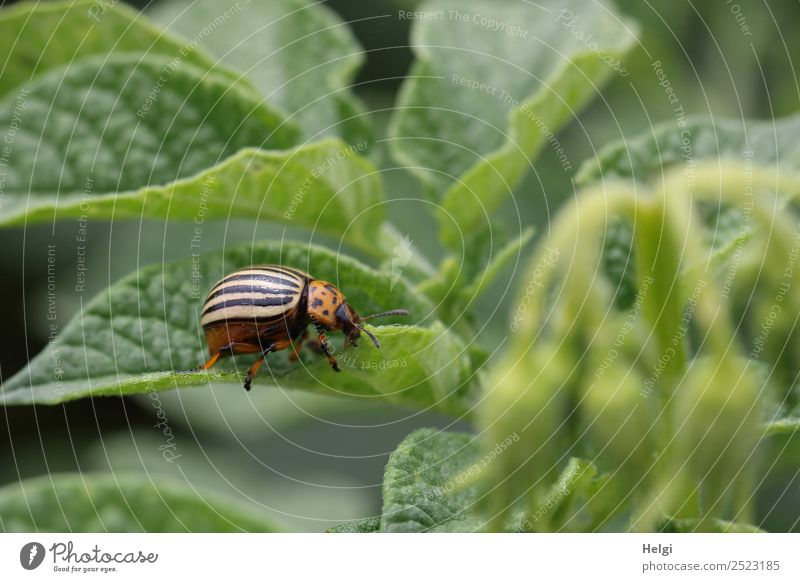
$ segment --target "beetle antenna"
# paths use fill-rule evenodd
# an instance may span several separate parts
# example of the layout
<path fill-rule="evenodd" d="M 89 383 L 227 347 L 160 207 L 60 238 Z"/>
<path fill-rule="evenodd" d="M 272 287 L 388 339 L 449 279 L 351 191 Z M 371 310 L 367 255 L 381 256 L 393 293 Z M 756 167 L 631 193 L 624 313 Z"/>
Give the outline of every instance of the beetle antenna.
<path fill-rule="evenodd" d="M 362 321 L 366 321 L 374 318 L 392 316 L 409 316 L 409 311 L 405 309 L 394 309 L 365 316 L 361 318 Z"/>
<path fill-rule="evenodd" d="M 380 343 L 376 336 L 363 325 L 363 323 L 358 325 L 358 328 L 367 334 L 370 338 L 374 344 L 377 349 L 380 349 Z"/>

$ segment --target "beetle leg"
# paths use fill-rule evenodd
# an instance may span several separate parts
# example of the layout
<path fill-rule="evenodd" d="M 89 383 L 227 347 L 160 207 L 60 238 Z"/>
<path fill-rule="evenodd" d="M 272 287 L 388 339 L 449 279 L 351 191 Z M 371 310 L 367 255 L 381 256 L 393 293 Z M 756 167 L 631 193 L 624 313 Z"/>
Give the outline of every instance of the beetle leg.
<path fill-rule="evenodd" d="M 197 368 L 198 371 L 202 371 L 210 369 L 215 365 L 222 355 L 222 351 L 218 351 L 205 362 Z"/>
<path fill-rule="evenodd" d="M 336 358 L 332 355 L 325 331 L 325 330 L 320 324 L 315 324 L 317 335 L 317 344 L 322 353 L 326 355 L 329 364 L 333 370 L 339 372 L 340 370 Z"/>
<path fill-rule="evenodd" d="M 242 386 L 248 391 L 251 389 L 252 379 L 255 377 L 263 363 L 265 362 L 267 355 L 275 350 L 275 346 L 270 346 L 265 348 L 258 359 L 251 365 L 247 372 L 245 379 Z"/>
<path fill-rule="evenodd" d="M 204 363 L 197 367 L 197 371 L 201 372 L 204 370 L 210 370 L 220 359 L 227 356 L 231 356 L 236 353 L 236 347 L 239 346 L 239 349 L 248 348 L 250 345 L 234 342 L 230 342 L 227 346 L 221 347 L 217 353 L 212 356 Z M 252 348 L 248 352 L 253 353 Z M 243 351 L 240 353 L 248 353 Z M 258 349 L 254 350 L 258 352 Z"/>
<path fill-rule="evenodd" d="M 222 348 L 213 355 L 205 362 L 197 368 L 198 371 L 202 371 L 207 370 L 213 367 L 218 361 L 218 360 L 224 356 L 228 356 L 233 355 L 234 351 L 234 347 L 238 344 L 230 343 Z"/>
<path fill-rule="evenodd" d="M 249 391 L 251 388 L 252 380 L 257 374 L 260 368 L 270 353 L 280 351 L 292 346 L 292 340 L 280 340 L 272 343 L 265 348 L 263 350 L 260 357 L 252 364 L 248 370 L 243 384 L 245 389 Z"/>
<path fill-rule="evenodd" d="M 317 339 L 310 339 L 306 342 L 306 346 L 312 351 L 317 354 L 321 355 L 322 351 L 319 345 L 319 343 Z"/>
<path fill-rule="evenodd" d="M 306 328 L 298 339 L 292 342 L 292 352 L 289 356 L 289 362 L 297 362 L 300 357 L 300 349 L 302 348 L 303 342 L 307 339 L 308 335 L 308 329 Z"/>

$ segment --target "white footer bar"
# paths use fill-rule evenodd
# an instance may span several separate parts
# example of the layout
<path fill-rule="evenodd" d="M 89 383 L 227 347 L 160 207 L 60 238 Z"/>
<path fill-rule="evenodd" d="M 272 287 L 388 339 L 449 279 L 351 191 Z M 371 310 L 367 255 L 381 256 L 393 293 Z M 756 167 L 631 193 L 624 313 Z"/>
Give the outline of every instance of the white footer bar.
<path fill-rule="evenodd" d="M 461 581 L 525 579 L 536 580 L 571 580 L 581 576 L 619 580 L 800 580 L 800 536 L 794 534 L 351 534 L 0 534 L 0 580 L 94 579 L 115 580 L 164 580 L 172 576 L 201 575 L 204 581 L 213 576 L 239 576 L 261 580 L 318 579 L 328 582 L 369 580 L 378 582 L 443 579 Z"/>

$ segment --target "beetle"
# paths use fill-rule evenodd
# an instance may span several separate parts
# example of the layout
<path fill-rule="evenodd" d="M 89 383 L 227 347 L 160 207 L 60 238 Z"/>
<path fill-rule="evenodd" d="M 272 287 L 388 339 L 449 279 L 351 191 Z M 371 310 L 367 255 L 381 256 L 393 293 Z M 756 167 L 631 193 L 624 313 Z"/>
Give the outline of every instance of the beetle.
<path fill-rule="evenodd" d="M 201 322 L 210 356 L 198 369 L 209 370 L 223 357 L 241 354 L 261 353 L 259 357 L 248 369 L 244 382 L 244 389 L 250 390 L 252 381 L 268 355 L 291 347 L 293 351 L 289 360 L 296 361 L 299 357 L 297 344 L 306 340 L 309 325 L 313 324 L 317 333 L 316 341 L 308 344 L 326 356 L 333 371 L 341 371 L 328 343 L 327 331 L 341 330 L 350 345 L 356 346 L 363 330 L 378 349 L 381 345 L 373 333 L 364 327 L 364 322 L 374 318 L 389 316 L 404 316 L 410 313 L 404 309 L 395 309 L 361 317 L 352 309 L 339 289 L 328 282 L 316 279 L 304 271 L 279 265 L 254 265 L 234 271 L 217 282 L 208 293 L 201 312 Z"/>

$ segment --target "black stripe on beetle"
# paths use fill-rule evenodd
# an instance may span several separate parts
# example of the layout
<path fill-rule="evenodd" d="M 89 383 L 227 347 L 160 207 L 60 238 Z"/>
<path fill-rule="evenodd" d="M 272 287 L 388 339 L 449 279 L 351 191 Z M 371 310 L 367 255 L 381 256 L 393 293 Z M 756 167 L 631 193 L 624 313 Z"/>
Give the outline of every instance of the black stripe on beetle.
<path fill-rule="evenodd" d="M 251 274 L 233 274 L 226 277 L 219 281 L 212 290 L 212 291 L 226 283 L 233 281 L 244 280 L 250 280 L 288 286 L 300 290 L 305 281 L 299 280 L 292 280 L 284 278 L 263 274 L 249 273 Z"/>
<path fill-rule="evenodd" d="M 268 267 L 250 267 L 254 270 L 268 271 L 273 272 L 290 273 L 304 280 L 310 280 L 311 277 L 306 272 L 296 269 L 288 267 L 274 267 L 270 266 Z"/>
<path fill-rule="evenodd" d="M 286 328 L 286 319 L 285 314 L 280 314 L 275 316 L 261 317 L 233 317 L 218 319 L 207 325 L 206 328 L 222 326 L 251 325 L 255 324 L 259 329 L 259 333 L 263 333 L 273 329 Z"/>
<path fill-rule="evenodd" d="M 303 281 L 308 281 L 311 277 L 306 273 L 299 270 L 288 268 L 257 267 L 253 267 L 249 269 L 258 271 L 275 273 L 288 276 L 293 276 Z"/>
<path fill-rule="evenodd" d="M 267 296 L 271 295 L 290 296 L 294 296 L 297 292 L 296 290 L 284 289 L 254 285 L 245 285 L 237 284 L 224 287 L 212 292 L 206 299 L 207 302 L 220 296 L 233 293 L 250 293 Z"/>

